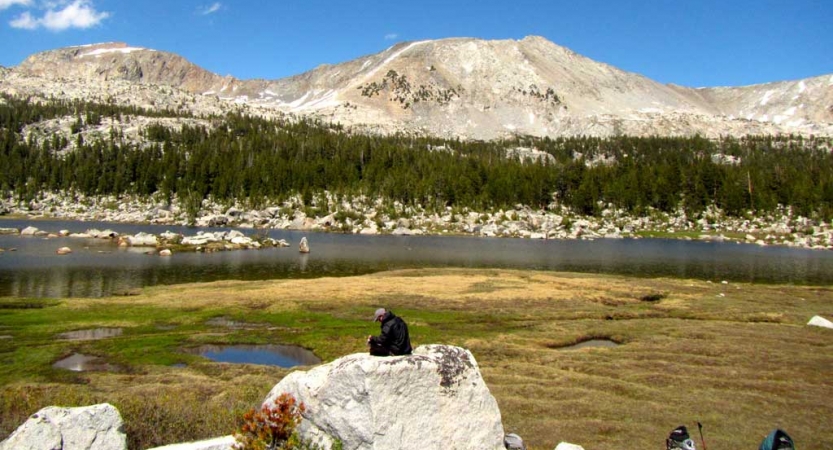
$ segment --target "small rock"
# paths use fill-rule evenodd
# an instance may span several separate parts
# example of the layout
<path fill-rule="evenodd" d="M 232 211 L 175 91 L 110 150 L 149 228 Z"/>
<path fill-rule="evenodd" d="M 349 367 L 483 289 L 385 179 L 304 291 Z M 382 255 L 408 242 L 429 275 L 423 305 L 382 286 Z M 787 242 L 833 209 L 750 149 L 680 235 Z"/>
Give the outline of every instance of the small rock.
<path fill-rule="evenodd" d="M 302 237 L 302 240 L 300 241 L 299 248 L 300 253 L 309 253 L 310 251 L 309 245 L 306 237 Z"/>
<path fill-rule="evenodd" d="M 526 450 L 527 448 L 523 440 L 519 435 L 513 433 L 509 433 L 504 438 L 504 447 L 508 450 Z"/>
<path fill-rule="evenodd" d="M 72 251 L 69 247 L 61 247 L 55 252 L 59 255 L 65 255 L 73 252 Z"/>
<path fill-rule="evenodd" d="M 148 233 L 140 232 L 133 236 L 125 236 L 121 242 L 125 241 L 131 246 L 154 246 L 158 245 L 158 240 L 156 236 Z"/>
<path fill-rule="evenodd" d="M 160 251 L 159 252 L 159 256 L 170 256 L 172 255 L 172 251 L 169 249 L 164 249 Z"/>
<path fill-rule="evenodd" d="M 35 227 L 29 226 L 20 231 L 20 235 L 23 236 L 34 236 L 39 230 Z"/>
<path fill-rule="evenodd" d="M 584 450 L 583 447 L 582 447 L 578 445 L 565 442 L 560 442 L 555 449 L 556 450 Z"/>
<path fill-rule="evenodd" d="M 69 230 L 63 229 L 65 230 L 60 230 L 58 233 L 58 235 L 62 237 L 66 237 L 69 236 L 70 233 Z"/>
<path fill-rule="evenodd" d="M 833 329 L 833 322 L 822 317 L 817 315 L 810 320 L 807 325 L 810 326 L 816 326 L 831 329 Z"/>
<path fill-rule="evenodd" d="M 168 445 L 161 447 L 156 447 L 150 450 L 232 450 L 237 442 L 232 434 L 231 435 L 200 441 Z"/>
<path fill-rule="evenodd" d="M 16 228 L 0 228 L 0 235 L 4 235 L 19 234 L 20 232 L 21 231 Z"/>

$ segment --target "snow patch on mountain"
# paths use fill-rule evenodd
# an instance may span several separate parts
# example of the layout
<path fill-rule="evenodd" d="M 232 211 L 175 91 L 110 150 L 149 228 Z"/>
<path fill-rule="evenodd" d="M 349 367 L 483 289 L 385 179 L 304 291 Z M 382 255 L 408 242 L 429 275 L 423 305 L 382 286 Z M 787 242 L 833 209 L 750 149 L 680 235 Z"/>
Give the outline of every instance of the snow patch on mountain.
<path fill-rule="evenodd" d="M 125 47 L 121 48 L 101 48 L 82 54 L 77 57 L 81 58 L 93 56 L 99 58 L 106 54 L 115 53 L 128 54 L 137 51 L 144 51 L 148 49 L 137 47 Z"/>

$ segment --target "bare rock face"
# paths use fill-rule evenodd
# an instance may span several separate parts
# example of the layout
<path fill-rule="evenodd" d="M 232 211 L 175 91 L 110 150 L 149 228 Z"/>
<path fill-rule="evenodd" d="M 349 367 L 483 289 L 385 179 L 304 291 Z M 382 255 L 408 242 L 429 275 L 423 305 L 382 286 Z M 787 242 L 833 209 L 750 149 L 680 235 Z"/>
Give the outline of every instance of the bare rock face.
<path fill-rule="evenodd" d="M 0 450 L 125 450 L 127 446 L 122 419 L 116 408 L 108 404 L 98 404 L 93 406 L 73 408 L 51 407 L 44 408 L 36 413 L 0 444 Z"/>
<path fill-rule="evenodd" d="M 330 449 L 334 439 L 340 439 L 345 450 L 368 449 L 409 449 L 446 448 L 479 450 L 502 449 L 504 436 L 499 407 L 481 377 L 476 361 L 469 351 L 458 347 L 439 345 L 419 346 L 412 355 L 392 357 L 377 357 L 366 354 L 349 355 L 306 372 L 292 372 L 274 387 L 263 404 L 270 404 L 283 393 L 290 393 L 307 407 L 299 429 L 302 437 Z"/>
<path fill-rule="evenodd" d="M 586 58 L 541 37 L 532 36 L 519 40 L 490 40 L 459 38 L 399 43 L 381 52 L 334 65 L 323 65 L 302 74 L 278 80 L 240 80 L 211 73 L 175 54 L 114 43 L 59 49 L 32 55 L 14 69 L 0 71 L 0 92 L 27 95 L 107 99 L 148 107 L 184 108 L 199 114 L 246 109 L 246 113 L 277 117 L 287 113 L 343 124 L 355 130 L 382 133 L 404 132 L 465 139 L 494 139 L 516 134 L 541 136 L 690 135 L 706 136 L 791 133 L 833 136 L 833 75 L 743 87 L 695 88 L 661 84 L 646 77 Z"/>

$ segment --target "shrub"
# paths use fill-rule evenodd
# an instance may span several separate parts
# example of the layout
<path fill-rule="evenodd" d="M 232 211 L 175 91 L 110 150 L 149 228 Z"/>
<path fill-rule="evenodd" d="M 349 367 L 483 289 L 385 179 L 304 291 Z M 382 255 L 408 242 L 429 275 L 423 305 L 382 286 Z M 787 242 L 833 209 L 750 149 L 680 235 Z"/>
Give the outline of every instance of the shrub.
<path fill-rule="evenodd" d="M 294 432 L 301 419 L 301 415 L 305 410 L 304 403 L 297 403 L 292 395 L 285 393 L 279 396 L 274 402 L 274 406 L 263 405 L 259 413 L 252 409 L 245 413 L 243 417 L 244 422 L 239 431 L 234 434 L 237 442 L 233 448 L 239 450 L 261 450 L 294 449 L 305 448 L 303 443 Z"/>

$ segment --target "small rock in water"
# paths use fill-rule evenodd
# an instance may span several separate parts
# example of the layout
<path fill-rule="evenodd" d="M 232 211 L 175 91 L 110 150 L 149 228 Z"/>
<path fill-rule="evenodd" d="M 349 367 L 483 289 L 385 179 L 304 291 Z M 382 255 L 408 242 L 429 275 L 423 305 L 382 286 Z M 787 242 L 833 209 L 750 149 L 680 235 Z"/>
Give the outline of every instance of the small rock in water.
<path fill-rule="evenodd" d="M 172 255 L 172 251 L 169 249 L 164 249 L 160 251 L 159 252 L 159 256 L 170 256 Z"/>
<path fill-rule="evenodd" d="M 22 230 L 21 229 L 20 235 L 25 236 L 33 236 L 39 231 L 38 228 L 29 226 L 31 227 L 27 227 Z"/>
<path fill-rule="evenodd" d="M 68 230 L 64 229 L 65 230 L 61 230 L 58 232 L 59 236 L 64 237 L 69 236 L 70 232 Z"/>
<path fill-rule="evenodd" d="M 310 249 L 306 237 L 303 237 L 300 242 L 299 247 L 299 251 L 302 253 L 309 253 Z"/>
<path fill-rule="evenodd" d="M 73 252 L 72 251 L 69 247 L 61 247 L 55 252 L 59 255 L 65 255 Z"/>

